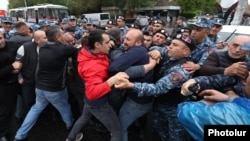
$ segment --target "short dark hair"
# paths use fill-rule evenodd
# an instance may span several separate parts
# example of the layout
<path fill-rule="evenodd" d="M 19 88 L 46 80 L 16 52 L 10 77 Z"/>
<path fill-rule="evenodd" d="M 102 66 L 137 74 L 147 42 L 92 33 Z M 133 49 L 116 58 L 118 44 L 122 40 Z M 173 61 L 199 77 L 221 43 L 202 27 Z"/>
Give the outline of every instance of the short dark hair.
<path fill-rule="evenodd" d="M 56 36 L 60 33 L 61 33 L 61 28 L 59 26 L 55 25 L 54 26 L 50 26 L 46 32 L 46 36 L 49 42 L 50 41 L 55 41 Z"/>
<path fill-rule="evenodd" d="M 109 29 L 108 28 L 107 32 L 111 37 L 111 39 L 115 41 L 115 42 L 119 40 L 121 37 L 121 32 L 120 28 L 116 27 L 113 27 Z"/>
<path fill-rule="evenodd" d="M 17 22 L 15 25 L 16 30 L 18 30 L 24 26 L 28 26 L 25 22 L 19 21 L 21 22 Z"/>
<path fill-rule="evenodd" d="M 103 39 L 102 35 L 104 34 L 109 35 L 102 29 L 96 29 L 91 31 L 90 31 L 88 39 L 89 47 L 90 49 L 94 49 L 95 48 L 94 44 L 97 42 L 101 43 L 102 41 L 103 43 Z"/>

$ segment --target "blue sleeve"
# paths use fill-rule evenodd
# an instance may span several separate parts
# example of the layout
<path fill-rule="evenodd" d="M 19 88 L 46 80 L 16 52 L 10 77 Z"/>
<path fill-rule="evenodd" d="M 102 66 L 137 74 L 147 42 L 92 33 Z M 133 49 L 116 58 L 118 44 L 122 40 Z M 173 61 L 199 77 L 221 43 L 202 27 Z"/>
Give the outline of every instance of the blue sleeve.
<path fill-rule="evenodd" d="M 217 74 L 219 75 L 206 76 L 202 76 L 196 77 L 194 78 L 196 82 L 200 84 L 200 88 L 201 90 L 210 89 L 222 90 L 223 88 L 227 88 L 226 87 L 235 85 L 238 81 L 238 79 L 236 77 L 224 75 L 222 74 Z"/>
<path fill-rule="evenodd" d="M 145 75 L 145 70 L 143 65 L 139 65 L 141 66 L 132 66 L 127 69 L 126 69 L 125 73 L 128 74 L 129 78 L 132 79 L 142 77 Z"/>
<path fill-rule="evenodd" d="M 170 90 L 174 88 L 180 88 L 184 82 L 188 80 L 191 76 L 190 74 L 183 69 L 182 69 L 180 65 L 178 65 L 170 69 L 170 71 L 165 76 L 158 80 L 155 84 L 143 83 L 134 83 L 134 90 L 137 92 L 138 96 L 159 96 L 166 93 Z"/>
<path fill-rule="evenodd" d="M 131 66 L 135 65 L 136 62 L 143 57 L 144 54 L 142 53 L 138 53 L 141 52 L 141 48 L 139 47 L 134 47 L 130 49 L 129 48 L 128 52 L 124 53 L 120 56 L 112 61 L 109 68 L 109 72 L 112 74 L 114 74 L 118 72 L 124 71 Z"/>
<path fill-rule="evenodd" d="M 211 52 L 210 53 L 211 48 L 208 48 L 202 55 L 197 64 L 202 65 L 203 65 L 205 61 L 208 57 Z"/>

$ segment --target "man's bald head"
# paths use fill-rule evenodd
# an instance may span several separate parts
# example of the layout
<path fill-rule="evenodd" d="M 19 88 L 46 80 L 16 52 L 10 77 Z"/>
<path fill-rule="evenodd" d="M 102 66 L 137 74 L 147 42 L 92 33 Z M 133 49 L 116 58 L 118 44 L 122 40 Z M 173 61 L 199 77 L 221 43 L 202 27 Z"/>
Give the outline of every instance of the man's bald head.
<path fill-rule="evenodd" d="M 136 29 L 131 29 L 126 33 L 124 43 L 125 50 L 126 50 L 134 46 L 141 46 L 143 43 L 143 38 L 144 40 L 143 35 L 143 34 L 140 30 Z"/>
<path fill-rule="evenodd" d="M 228 47 L 228 52 L 229 56 L 235 59 L 238 59 L 244 57 L 248 52 L 242 50 L 240 46 L 247 42 L 250 42 L 250 37 L 245 35 L 240 35 L 235 37 L 234 37 L 232 41 L 230 43 Z"/>
<path fill-rule="evenodd" d="M 131 31 L 133 31 L 136 37 L 136 41 L 141 41 L 143 43 L 144 40 L 142 31 L 138 29 L 131 29 Z"/>
<path fill-rule="evenodd" d="M 250 37 L 245 35 L 241 35 L 234 37 L 232 41 L 231 40 L 231 44 L 233 42 L 245 42 L 243 43 L 248 42 L 250 42 Z"/>
<path fill-rule="evenodd" d="M 35 31 L 34 34 L 34 41 L 39 45 L 43 44 L 47 42 L 47 38 L 45 32 L 41 30 L 37 30 L 39 31 Z"/>
<path fill-rule="evenodd" d="M 75 40 L 73 36 L 68 32 L 66 32 L 65 34 L 64 32 L 63 39 L 64 43 L 71 45 L 74 45 L 75 44 Z"/>

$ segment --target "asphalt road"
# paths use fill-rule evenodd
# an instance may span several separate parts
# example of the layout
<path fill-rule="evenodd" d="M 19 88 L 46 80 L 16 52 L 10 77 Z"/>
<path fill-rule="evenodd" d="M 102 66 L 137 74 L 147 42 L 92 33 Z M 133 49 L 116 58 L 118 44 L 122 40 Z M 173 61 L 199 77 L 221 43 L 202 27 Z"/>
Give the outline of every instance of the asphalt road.
<path fill-rule="evenodd" d="M 43 113 L 40 116 L 34 127 L 33 127 L 29 133 L 28 137 L 28 141 L 65 141 L 66 138 L 69 132 L 66 128 L 64 123 L 61 118 L 58 112 L 52 108 L 47 107 Z M 143 133 L 144 133 L 144 137 L 140 138 L 140 129 L 135 125 L 137 124 L 134 124 L 129 127 L 129 141 L 160 141 L 150 126 L 150 124 L 146 124 Z M 89 124 L 82 128 L 83 137 L 82 141 L 109 141 L 110 137 L 109 132 L 102 131 L 96 130 L 93 126 L 93 124 Z"/>

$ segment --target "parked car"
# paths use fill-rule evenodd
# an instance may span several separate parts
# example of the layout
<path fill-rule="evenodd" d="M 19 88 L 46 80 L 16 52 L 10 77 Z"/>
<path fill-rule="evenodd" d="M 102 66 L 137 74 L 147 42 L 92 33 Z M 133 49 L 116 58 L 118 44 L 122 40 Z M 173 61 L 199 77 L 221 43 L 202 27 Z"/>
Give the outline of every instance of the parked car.
<path fill-rule="evenodd" d="M 246 35 L 250 36 L 250 26 L 236 25 L 223 25 L 222 30 L 218 33 L 218 37 L 219 37 L 218 41 L 223 41 L 230 42 L 235 36 L 240 35 Z"/>
<path fill-rule="evenodd" d="M 245 35 L 250 36 L 250 26 L 236 25 L 223 25 L 222 29 L 218 34 L 218 40 L 216 41 L 224 41 L 230 43 L 232 39 L 236 36 L 241 35 Z M 225 50 L 228 48 L 226 47 L 223 49 L 221 50 Z"/>

